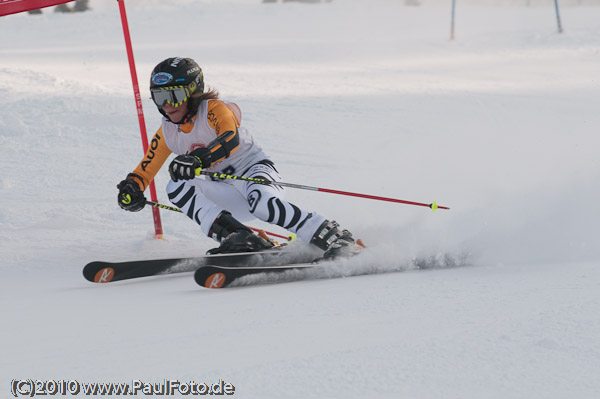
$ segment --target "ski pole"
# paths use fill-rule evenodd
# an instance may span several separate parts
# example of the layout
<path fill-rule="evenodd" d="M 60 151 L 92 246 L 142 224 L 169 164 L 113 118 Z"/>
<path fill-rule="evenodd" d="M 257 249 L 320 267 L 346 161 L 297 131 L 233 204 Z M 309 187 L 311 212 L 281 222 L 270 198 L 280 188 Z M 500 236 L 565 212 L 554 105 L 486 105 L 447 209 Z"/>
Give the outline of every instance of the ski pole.
<path fill-rule="evenodd" d="M 445 209 L 449 210 L 450 208 L 438 205 L 436 201 L 429 204 L 403 200 L 350 192 L 329 189 L 296 184 L 271 181 L 271 180 L 231 175 L 223 173 L 205 171 L 198 167 L 195 172 L 196 176 L 204 175 L 212 178 L 238 180 L 260 184 L 269 185 L 274 185 L 314 191 L 324 192 L 341 195 L 351 196 L 389 202 L 428 207 L 435 212 L 438 209 Z"/>
<path fill-rule="evenodd" d="M 247 227 L 256 232 L 260 233 L 262 232 L 268 235 L 275 237 L 284 239 L 288 241 L 292 241 L 295 239 L 295 235 L 293 234 L 286 236 L 281 235 L 260 229 L 249 226 Z M 174 207 L 169 206 L 152 201 L 146 199 L 146 204 L 151 206 L 157 208 L 163 209 L 176 212 L 183 213 L 181 209 Z"/>

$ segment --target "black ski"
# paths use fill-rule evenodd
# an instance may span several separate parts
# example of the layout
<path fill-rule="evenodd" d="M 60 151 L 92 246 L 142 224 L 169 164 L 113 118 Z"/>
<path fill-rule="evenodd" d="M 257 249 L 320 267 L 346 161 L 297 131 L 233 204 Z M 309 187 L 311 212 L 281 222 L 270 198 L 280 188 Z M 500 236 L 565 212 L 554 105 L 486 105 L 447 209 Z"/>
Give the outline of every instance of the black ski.
<path fill-rule="evenodd" d="M 223 266 L 264 266 L 307 262 L 314 258 L 313 254 L 296 251 L 286 248 L 257 252 L 251 252 L 227 254 L 220 254 L 189 258 L 157 259 L 120 262 L 111 262 L 95 261 L 87 264 L 83 270 L 84 277 L 90 282 L 103 283 L 159 275 L 164 275 L 176 273 L 192 272 L 204 266 L 210 265 Z"/>
<path fill-rule="evenodd" d="M 275 278 L 271 281 L 267 278 L 263 278 L 254 282 L 248 281 L 245 284 L 263 284 L 273 282 L 293 281 L 303 279 L 303 271 L 317 267 L 322 266 L 322 264 L 316 263 L 299 263 L 295 264 L 289 264 L 265 266 L 242 266 L 236 267 L 212 265 L 203 266 L 197 269 L 194 274 L 194 279 L 198 285 L 208 288 L 223 288 L 230 287 L 234 282 L 244 285 L 241 281 L 244 277 L 261 274 L 266 274 Z M 286 276 L 281 275 L 287 272 Z"/>
<path fill-rule="evenodd" d="M 224 288 L 232 286 L 244 285 L 277 283 L 310 279 L 317 277 L 314 273 L 309 273 L 309 270 L 318 270 L 323 271 L 323 268 L 335 261 L 334 259 L 315 258 L 311 259 L 298 260 L 290 259 L 281 259 L 281 263 L 272 263 L 235 265 L 223 263 L 219 264 L 213 263 L 199 268 L 195 271 L 194 278 L 198 285 L 208 288 Z M 360 239 L 357 243 L 354 247 L 351 256 L 357 255 L 365 246 Z M 255 275 L 264 274 L 264 276 L 254 278 L 248 277 Z"/>
<path fill-rule="evenodd" d="M 470 263 L 468 251 L 456 254 L 446 253 L 439 253 L 433 256 L 421 258 L 415 258 L 408 264 L 400 264 L 393 266 L 379 265 L 362 265 L 351 261 L 357 254 L 350 258 L 318 259 L 311 261 L 306 260 L 299 262 L 285 262 L 285 260 L 278 264 L 264 265 L 259 264 L 234 266 L 226 264 L 201 266 L 194 272 L 194 279 L 198 285 L 207 288 L 221 288 L 258 285 L 276 284 L 295 281 L 307 280 L 341 278 L 347 277 L 386 273 L 403 272 L 409 270 L 428 270 L 445 269 L 468 266 Z"/>

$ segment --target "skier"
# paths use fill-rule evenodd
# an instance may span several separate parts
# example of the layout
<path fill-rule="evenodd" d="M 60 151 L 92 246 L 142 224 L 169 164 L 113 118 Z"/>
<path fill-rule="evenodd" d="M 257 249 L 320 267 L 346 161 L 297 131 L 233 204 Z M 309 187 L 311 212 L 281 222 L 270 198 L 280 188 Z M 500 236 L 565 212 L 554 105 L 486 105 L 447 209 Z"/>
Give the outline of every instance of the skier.
<path fill-rule="evenodd" d="M 274 163 L 255 142 L 248 130 L 242 124 L 241 111 L 235 103 L 220 100 L 218 91 L 211 89 L 205 91 L 202 70 L 193 59 L 176 57 L 163 60 L 152 70 L 150 82 L 151 96 L 163 118 L 161 127 L 157 130 L 145 155 L 134 171 L 118 184 L 118 203 L 124 210 L 136 212 L 144 208 L 146 201 L 143 193 L 171 153 L 177 154 L 168 167 L 171 179 L 166 188 L 169 200 L 200 226 L 203 232 L 220 243 L 220 247 L 207 251 L 211 253 L 253 252 L 272 248 L 275 244 L 255 234 L 237 219 L 254 218 L 278 225 L 296 234 L 298 238 L 323 250 L 325 259 L 351 255 L 360 249 L 349 231 L 340 229 L 336 222 L 327 220 L 316 212 L 308 212 L 284 200 L 285 188 L 275 185 L 267 185 L 237 180 L 225 179 L 217 181 L 196 178 L 196 169 L 275 181 L 282 181 Z"/>

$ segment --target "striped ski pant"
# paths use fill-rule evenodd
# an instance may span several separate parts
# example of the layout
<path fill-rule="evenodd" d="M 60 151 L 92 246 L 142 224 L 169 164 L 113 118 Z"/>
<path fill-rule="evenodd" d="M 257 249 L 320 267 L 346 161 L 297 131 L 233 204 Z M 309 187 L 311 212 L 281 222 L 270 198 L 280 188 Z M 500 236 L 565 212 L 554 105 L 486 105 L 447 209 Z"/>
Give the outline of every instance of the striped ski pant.
<path fill-rule="evenodd" d="M 274 185 L 267 185 L 237 180 L 227 180 L 215 181 L 208 179 L 197 178 L 191 180 L 169 181 L 166 190 L 170 201 L 199 225 L 204 233 L 208 235 L 213 222 L 223 210 L 231 212 L 234 217 L 242 222 L 257 219 L 277 225 L 296 234 L 298 238 L 308 243 L 325 218 L 315 212 L 308 212 L 284 200 L 286 188 Z M 245 172 L 244 177 L 264 179 L 272 181 L 281 181 L 281 177 L 272 163 L 268 161 L 255 164 Z"/>

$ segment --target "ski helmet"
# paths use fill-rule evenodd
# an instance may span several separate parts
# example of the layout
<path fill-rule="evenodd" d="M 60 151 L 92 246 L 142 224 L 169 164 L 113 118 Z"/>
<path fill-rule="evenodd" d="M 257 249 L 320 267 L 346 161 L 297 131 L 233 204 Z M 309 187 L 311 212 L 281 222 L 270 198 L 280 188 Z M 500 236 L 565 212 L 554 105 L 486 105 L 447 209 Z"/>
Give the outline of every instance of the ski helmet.
<path fill-rule="evenodd" d="M 160 113 L 170 120 L 162 108 L 166 102 L 177 108 L 187 100 L 190 100 L 188 104 L 188 112 L 184 118 L 180 121 L 170 121 L 177 124 L 184 123 L 197 113 L 198 101 L 194 101 L 194 95 L 202 94 L 204 90 L 203 74 L 201 69 L 195 61 L 189 58 L 173 57 L 160 62 L 152 71 L 150 81 L 150 90 L 154 101 L 157 106 Z"/>

